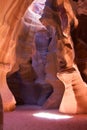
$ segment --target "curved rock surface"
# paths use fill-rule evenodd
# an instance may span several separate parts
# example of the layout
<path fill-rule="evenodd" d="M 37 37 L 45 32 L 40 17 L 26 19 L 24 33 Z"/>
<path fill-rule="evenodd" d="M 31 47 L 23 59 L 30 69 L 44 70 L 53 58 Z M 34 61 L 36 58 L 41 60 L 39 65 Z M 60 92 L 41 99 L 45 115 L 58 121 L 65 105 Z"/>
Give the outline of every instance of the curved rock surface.
<path fill-rule="evenodd" d="M 17 0 L 15 1 L 11 0 L 9 1 L 4 0 L 0 2 L 1 3 L 0 10 L 0 72 L 1 70 L 0 77 L 0 92 L 2 97 L 3 105 L 4 110 L 8 111 L 13 109 L 15 108 L 15 104 L 16 102 L 14 97 L 8 87 L 6 81 L 6 76 L 9 71 L 11 71 L 11 70 L 14 65 L 16 56 L 15 58 L 15 50 L 16 42 L 14 38 L 15 32 L 14 34 L 15 30 L 16 26 L 17 28 L 18 23 L 20 20 L 27 7 L 30 2 L 21 0 Z"/>
<path fill-rule="evenodd" d="M 86 92 L 81 93 L 81 102 L 76 105 L 76 101 L 80 102 L 78 99 L 78 95 L 76 100 L 75 96 L 79 94 L 79 93 L 75 93 L 79 85 L 78 83 L 78 79 L 82 82 L 82 86 L 79 91 L 86 90 L 85 86 L 87 85 L 83 81 L 87 82 L 87 72 L 86 68 L 87 64 L 86 59 L 86 39 L 86 23 L 87 19 L 86 0 L 80 0 L 76 3 L 71 0 L 54 1 L 50 0 L 34 0 L 32 3 L 32 0 L 17 0 L 13 1 L 13 0 L 8 1 L 4 0 L 1 3 L 0 12 L 0 72 L 1 70 L 0 77 L 0 90 L 2 98 L 3 103 L 3 107 L 5 111 L 13 110 L 17 100 L 17 104 L 34 104 L 43 105 L 43 108 L 59 108 L 61 112 L 68 113 L 86 113 L 86 106 L 83 105 L 84 108 L 81 108 L 82 102 L 85 104 L 86 103 Z M 74 109 L 75 110 L 69 111 L 66 106 L 67 105 L 66 100 L 67 100 L 66 95 L 66 90 L 68 83 L 65 83 L 68 78 L 64 79 L 70 75 L 70 88 L 74 87 L 75 91 L 71 92 L 75 95 L 71 97 L 75 100 Z M 73 66 L 75 57 L 75 63 L 78 66 L 79 70 Z M 60 72 L 64 73 L 64 77 L 59 75 Z M 74 74 L 76 77 L 76 82 L 74 82 Z M 73 5 L 73 9 L 70 3 L 70 1 Z M 76 27 L 77 25 L 79 26 L 75 29 L 72 27 Z M 64 110 L 64 105 L 66 102 L 65 108 Z M 71 30 L 72 32 L 72 39 L 71 36 Z M 67 70 L 68 74 L 65 74 Z M 7 76 L 7 82 L 5 81 Z M 79 71 L 80 69 L 81 77 Z M 75 16 L 76 13 L 77 19 Z M 84 98 L 83 94 L 85 95 Z M 74 46 L 73 44 L 74 40 Z M 84 9 L 83 7 L 84 4 Z M 79 25 L 78 23 L 79 20 Z M 73 37 L 73 41 L 72 40 Z"/>

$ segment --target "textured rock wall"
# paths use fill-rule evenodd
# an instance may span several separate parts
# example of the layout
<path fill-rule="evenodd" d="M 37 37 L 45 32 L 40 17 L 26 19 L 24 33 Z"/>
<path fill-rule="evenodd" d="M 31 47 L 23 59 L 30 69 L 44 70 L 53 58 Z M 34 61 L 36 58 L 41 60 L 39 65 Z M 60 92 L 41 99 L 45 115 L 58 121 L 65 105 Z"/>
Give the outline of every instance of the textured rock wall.
<path fill-rule="evenodd" d="M 51 84 L 54 89 L 56 93 L 54 93 L 50 96 L 54 98 L 48 98 L 48 99 L 46 103 L 45 103 L 43 107 L 46 108 L 58 107 L 57 101 L 58 103 L 60 102 L 58 99 L 60 94 L 60 90 L 62 93 L 64 90 L 63 91 L 64 87 L 62 90 L 59 88 L 62 88 L 58 80 L 57 82 L 56 75 L 57 72 L 56 67 L 56 57 L 54 53 L 55 47 L 53 44 L 53 47 L 51 42 L 51 47 L 49 47 L 49 53 L 50 52 L 47 57 L 48 63 L 47 65 L 46 62 L 46 56 L 48 52 L 46 52 L 47 50 L 47 46 L 49 46 L 49 42 L 48 44 L 42 47 L 42 44 L 40 47 L 40 43 L 43 44 L 47 42 L 47 40 L 45 42 L 45 37 L 47 36 L 49 41 L 53 38 L 52 37 L 49 33 L 47 34 L 42 30 L 42 33 L 37 31 L 35 32 L 37 32 L 35 36 L 36 36 L 36 48 L 37 52 L 34 52 L 35 55 L 32 62 L 32 54 L 30 46 L 30 43 L 32 43 L 29 38 L 30 36 L 26 27 L 30 29 L 26 24 L 24 27 L 22 26 L 19 37 L 20 38 L 22 38 L 24 45 L 23 43 L 21 47 L 20 44 L 22 42 L 18 42 L 17 52 L 18 60 L 19 64 L 20 64 L 19 68 L 20 68 L 15 77 L 13 75 L 13 79 L 15 78 L 17 83 L 18 78 L 17 77 L 18 74 L 22 80 L 18 81 L 18 85 L 15 83 L 18 89 L 18 93 L 13 91 L 13 92 L 16 97 L 17 102 L 20 104 L 20 103 L 37 104 L 43 104 L 49 94 L 51 94 L 50 92 L 52 92 L 51 87 L 46 87 L 45 81 L 44 79 L 47 72 L 47 83 L 49 83 Z M 73 100 L 73 105 L 70 104 L 68 104 L 68 106 L 70 105 L 70 109 L 69 107 L 67 108 L 66 106 L 65 112 L 71 112 L 75 113 L 80 110 L 76 110 L 76 102 L 74 95 L 73 95 L 74 93 L 72 89 L 72 85 L 71 85 L 69 91 L 70 94 L 71 92 L 71 96 Z M 49 12 L 47 17 L 50 19 L 51 19 L 51 21 L 49 20 L 45 18 L 45 20 L 44 21 L 42 17 L 42 23 L 45 25 L 49 24 L 54 26 L 55 26 L 55 21 L 52 21 L 53 19 L 51 14 L 50 16 L 50 10 L 46 9 L 48 10 L 45 12 Z M 64 99 L 61 104 L 60 111 L 65 111 L 63 110 L 64 106 L 62 105 L 66 104 L 63 102 L 67 102 L 67 99 L 71 99 L 70 97 L 66 98 L 66 94 L 64 94 Z M 19 86 L 20 86 L 21 84 L 21 86 L 25 92 L 24 96 L 21 94 Z M 11 89 L 12 89 L 12 85 L 10 85 L 10 81 L 11 83 L 12 81 L 10 77 L 8 79 L 8 83 Z M 73 3 L 74 7 L 75 13 L 77 13 L 76 4 L 77 3 Z M 46 2 L 47 6 L 52 6 L 51 3 L 51 1 L 48 1 Z M 30 22 L 26 14 L 26 23 L 29 24 Z M 62 23 L 62 26 L 67 26 L 67 20 L 65 25 L 65 23 Z M 36 20 L 34 24 L 33 22 L 34 27 L 34 29 L 37 24 Z M 44 64 L 46 64 L 46 70 L 44 73 Z M 34 95 L 36 92 L 37 97 L 33 96 L 33 97 L 30 95 Z M 73 73 L 70 73 L 71 77 L 75 74 L 71 71 Z M 34 36 L 35 31 L 34 31 L 31 36 L 31 37 Z M 40 91 L 33 91 L 36 90 L 36 86 Z M 64 35 L 67 33 L 67 30 L 65 30 Z M 66 43 L 69 39 L 65 39 Z M 81 81 L 83 85 L 81 86 L 84 86 L 82 79 Z M 40 27 L 42 26 L 40 22 L 39 28 Z M 23 49 L 23 51 L 25 55 L 23 55 L 22 51 Z M 71 82 L 72 78 L 70 79 L 69 79 L 71 84 Z M 58 54 L 58 60 L 59 58 L 59 52 Z M 55 78 L 54 82 L 53 83 L 54 76 Z M 44 98 L 40 98 L 43 96 L 44 94 Z M 66 15 L 65 17 L 64 21 L 66 19 Z M 77 85 L 79 83 L 76 83 L 76 87 Z M 44 88 L 46 89 L 44 93 Z M 50 31 L 51 31 L 52 34 L 52 28 Z M 54 43 L 55 39 L 55 38 L 53 40 Z M 42 57 L 40 60 L 40 56 Z M 63 62 L 62 65 L 64 66 Z M 78 75 L 80 74 L 75 73 Z M 70 18 L 73 19 L 73 17 Z M 56 36 L 53 36 L 54 38 Z M 78 49 L 79 48 L 75 49 L 78 50 Z M 68 77 L 67 74 L 66 77 Z M 79 79 L 77 78 L 76 78 L 77 80 Z M 67 86 L 66 83 L 65 86 Z M 72 106 L 72 110 L 71 107 L 71 105 Z M 32 32 L 32 27 L 31 30 Z M 49 38 L 50 35 L 50 40 Z M 60 53 L 61 55 L 61 50 Z M 33 71 L 33 76 L 32 74 Z M 60 78 L 62 81 L 61 77 Z M 38 83 L 40 84 L 35 84 Z M 17 95 L 19 94 L 20 96 Z M 83 109 L 82 112 L 84 111 Z M 51 22 L 51 24 L 49 23 Z M 49 30 L 47 31 L 49 32 Z M 25 35 L 26 33 L 26 37 Z M 39 36 L 39 40 L 38 38 Z M 41 41 L 40 39 L 41 37 Z M 22 39 L 18 39 L 20 40 Z M 75 40 L 74 38 L 73 40 Z M 29 46 L 29 50 L 28 48 Z M 53 48 L 54 50 L 52 50 Z M 44 54 L 45 52 L 45 56 Z M 55 60 L 54 58 L 55 56 Z M 32 83 L 33 81 L 33 85 Z M 36 25 L 35 24 L 36 22 Z M 32 38 L 31 39 L 32 41 Z M 72 51 L 71 52 L 72 54 Z M 41 53 L 42 52 L 44 53 Z M 26 60 L 23 60 L 24 59 Z M 23 82 L 20 82 L 21 81 Z M 70 110 L 72 111 L 69 111 Z"/>
<path fill-rule="evenodd" d="M 14 109 L 15 105 L 15 100 L 11 92 L 8 88 L 6 81 L 6 76 L 9 71 L 11 71 L 12 68 L 15 62 L 15 47 L 16 43 L 14 38 L 15 34 L 14 31 L 15 33 L 15 28 L 17 27 L 18 23 L 20 20 L 27 7 L 30 2 L 21 0 L 15 0 L 17 1 L 9 0 L 11 1 L 2 0 L 4 1 L 0 1 L 1 5 L 0 3 L 0 72 L 1 70 L 0 75 L 0 92 L 2 97 L 3 105 L 4 110 L 9 110 Z"/>
<path fill-rule="evenodd" d="M 74 31 L 73 29 L 71 30 L 72 36 L 74 42 L 75 56 L 75 63 L 77 64 L 78 68 L 75 66 L 74 65 L 75 71 L 74 71 L 69 72 L 67 70 L 66 72 L 61 74 L 60 72 L 58 75 L 58 77 L 64 82 L 65 86 L 65 92 L 63 96 L 63 98 L 61 102 L 59 110 L 65 113 L 86 113 L 87 105 L 86 107 L 87 97 L 87 83 L 86 85 L 83 81 L 87 82 L 87 59 L 86 61 L 87 53 L 87 41 L 86 36 L 87 28 L 86 24 L 87 20 L 87 2 L 86 0 L 82 1 L 83 0 L 78 0 L 76 4 L 74 1 L 73 6 L 74 6 L 73 9 L 74 9 L 77 16 L 78 20 L 79 23 L 77 28 Z M 72 99 L 72 104 L 71 103 L 70 104 L 71 100 L 68 99 Z M 80 69 L 80 74 L 79 72 Z M 73 87 L 73 92 L 72 90 Z"/>
<path fill-rule="evenodd" d="M 32 1 L 28 0 L 26 1 L 22 0 L 18 0 L 14 1 L 13 0 L 7 1 L 3 0 L 3 3 L 1 0 L 0 15 L 0 43 L 1 47 L 0 52 L 1 56 L 0 57 L 1 76 L 1 87 L 2 85 L 1 93 L 3 102 L 4 110 L 9 110 L 14 109 L 15 103 L 16 98 L 17 104 L 35 104 L 42 105 L 44 104 L 43 108 L 58 108 L 60 104 L 62 96 L 63 96 L 63 99 L 61 104 L 60 111 L 64 112 L 75 113 L 84 113 L 85 109 L 78 107 L 84 104 L 79 103 L 76 107 L 75 93 L 72 89 L 73 85 L 75 90 L 79 86 L 78 79 L 79 79 L 82 85 L 81 90 L 83 86 L 85 86 L 76 66 L 74 69 L 69 70 L 69 75 L 65 73 L 67 70 L 64 71 L 65 76 L 63 77 L 56 73 L 60 70 L 65 69 L 66 64 L 68 68 L 72 68 L 74 57 L 75 56 L 75 60 L 83 77 L 84 81 L 87 81 L 86 60 L 86 36 L 84 32 L 86 32 L 86 5 L 86 1 L 79 0 L 78 3 L 71 1 L 73 5 L 74 13 L 68 0 L 61 1 L 57 1 L 58 3 L 53 2 L 52 0 L 42 1 L 36 0 L 28 9 L 28 7 Z M 68 90 L 71 92 L 71 96 L 73 100 L 72 108 L 67 109 L 67 104 L 65 105 L 65 103 L 69 101 L 70 97 L 66 98 L 66 90 L 64 96 L 63 95 L 64 91 L 67 87 L 67 83 L 66 82 L 68 78 L 64 78 L 70 76 L 70 87 L 72 91 Z M 74 23 L 75 28 L 77 26 L 78 22 L 74 14 L 75 12 L 79 20 L 79 24 L 78 29 L 72 30 L 72 35 L 74 43 L 75 52 L 76 55 L 74 55 L 73 43 L 70 35 L 71 27 Z M 86 99 L 84 102 L 84 96 L 82 96 L 81 100 L 85 105 Z M 46 5 L 43 13 L 43 7 L 45 3 Z M 86 92 L 81 94 L 86 97 Z M 7 83 L 12 92 L 12 94 L 8 88 Z M 76 74 L 72 71 L 76 69 Z M 74 80 L 74 74 L 77 77 Z M 7 77 L 7 82 L 6 84 L 6 75 Z M 82 8 L 84 3 L 84 9 Z M 79 97 L 77 96 L 77 102 Z M 66 109 L 64 111 L 64 105 Z M 6 96 L 9 97 L 11 98 L 6 98 Z M 59 5 L 57 8 L 57 3 Z M 85 58 L 85 62 L 79 62 L 84 61 Z M 46 101 L 47 97 L 49 99 Z M 80 93 L 76 93 L 77 95 Z M 13 94 L 15 98 L 14 100 Z M 85 107 L 87 106 L 82 106 Z"/>
<path fill-rule="evenodd" d="M 76 13 L 79 23 L 78 27 L 77 28 L 77 29 L 72 32 L 74 44 L 76 55 L 76 61 L 81 74 L 84 81 L 87 83 L 87 40 L 86 36 L 87 32 L 87 24 L 86 26 L 87 20 L 87 2 L 86 0 L 82 1 L 83 0 L 79 0 L 77 1 L 79 2 L 75 3 Z"/>

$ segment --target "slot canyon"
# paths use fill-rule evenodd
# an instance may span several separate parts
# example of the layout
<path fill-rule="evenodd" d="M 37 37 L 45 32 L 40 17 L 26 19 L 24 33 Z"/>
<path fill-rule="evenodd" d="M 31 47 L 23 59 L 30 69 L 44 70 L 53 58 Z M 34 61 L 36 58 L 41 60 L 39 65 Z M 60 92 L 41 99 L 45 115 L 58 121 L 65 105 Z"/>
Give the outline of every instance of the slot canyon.
<path fill-rule="evenodd" d="M 86 37 L 87 29 L 87 0 L 14 0 L 0 0 L 0 130 L 28 130 L 30 126 L 30 130 L 45 130 L 49 129 L 56 130 L 69 130 L 67 129 L 73 130 L 74 128 L 72 122 L 78 121 L 75 126 L 75 130 L 81 128 L 85 130 L 87 129 L 87 92 L 87 35 Z M 32 117 L 31 116 L 34 111 L 43 112 L 50 112 L 57 115 L 67 115 L 71 117 L 70 122 L 71 127 L 67 126 L 69 125 L 63 121 L 58 120 L 60 124 L 64 124 L 65 127 L 59 125 L 53 121 L 54 125 L 52 127 L 48 127 L 50 123 L 50 120 L 47 125 L 46 119 L 41 121 L 45 123 L 47 127 L 39 125 L 39 119 L 36 123 L 36 118 Z M 26 118 L 29 112 L 31 121 L 29 120 L 32 125 L 27 126 L 28 121 L 25 117 L 23 114 L 27 112 Z M 20 116 L 23 116 L 20 118 L 16 118 L 18 111 L 23 111 Z M 14 119 L 19 121 L 18 127 L 15 127 L 16 123 L 14 125 Z M 22 128 L 21 126 L 22 122 L 23 122 L 27 125 Z M 10 120 L 14 115 L 12 125 Z M 82 123 L 79 128 L 79 119 Z M 36 126 L 32 127 L 34 121 Z M 20 121 L 21 118 L 25 121 Z M 38 127 L 36 128 L 37 124 L 38 122 Z M 13 115 L 10 114 L 13 113 Z"/>

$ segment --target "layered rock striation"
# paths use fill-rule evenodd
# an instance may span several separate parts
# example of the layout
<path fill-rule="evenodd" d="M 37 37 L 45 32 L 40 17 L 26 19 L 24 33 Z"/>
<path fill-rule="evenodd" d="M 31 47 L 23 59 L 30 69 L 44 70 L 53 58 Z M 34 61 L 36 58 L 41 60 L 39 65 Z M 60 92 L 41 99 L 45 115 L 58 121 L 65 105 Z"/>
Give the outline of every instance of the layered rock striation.
<path fill-rule="evenodd" d="M 36 0 L 32 1 L 17 0 L 14 2 L 13 0 L 7 1 L 4 0 L 1 4 L 0 11 L 1 9 L 0 18 L 0 72 L 1 70 L 0 76 L 1 80 L 0 81 L 0 92 L 2 97 L 3 107 L 5 111 L 13 110 L 17 101 L 17 104 L 36 104 L 41 106 L 46 109 L 59 108 L 60 112 L 73 114 L 80 113 L 87 113 L 87 104 L 86 106 L 87 98 L 87 86 L 85 82 L 87 81 L 86 62 L 86 21 L 85 23 L 86 17 L 86 8 L 82 9 L 82 5 L 87 3 L 80 0 L 77 3 L 72 1 L 66 0 L 53 1 L 51 0 Z"/>

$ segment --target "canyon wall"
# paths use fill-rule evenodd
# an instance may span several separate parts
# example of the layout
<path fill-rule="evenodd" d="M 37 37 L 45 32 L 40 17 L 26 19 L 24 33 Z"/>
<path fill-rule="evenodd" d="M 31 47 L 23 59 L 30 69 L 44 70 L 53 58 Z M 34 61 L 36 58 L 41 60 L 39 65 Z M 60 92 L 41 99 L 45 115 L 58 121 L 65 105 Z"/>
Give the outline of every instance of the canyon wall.
<path fill-rule="evenodd" d="M 7 111 L 12 110 L 15 108 L 15 104 L 30 104 L 43 105 L 50 95 L 53 93 L 53 89 L 55 88 L 56 96 L 54 95 L 55 100 L 52 103 L 52 100 L 48 100 L 48 105 L 45 104 L 44 106 L 48 108 L 52 107 L 55 108 L 59 107 L 61 99 L 63 95 L 64 91 L 64 84 L 57 78 L 56 74 L 58 70 L 56 63 L 59 61 L 57 59 L 56 61 L 55 50 L 55 37 L 53 33 L 55 34 L 55 30 L 54 28 L 50 28 L 48 23 L 50 23 L 50 26 L 56 26 L 56 22 L 55 21 L 59 22 L 57 26 L 58 30 L 58 36 L 60 37 L 61 35 L 60 22 L 62 22 L 62 28 L 66 27 L 67 26 L 67 22 L 66 15 L 62 16 L 61 17 L 65 18 L 61 21 L 60 19 L 56 20 L 57 14 L 53 12 L 48 8 L 47 7 L 45 11 L 49 14 L 43 15 L 43 17 L 39 22 L 36 18 L 32 23 L 32 20 L 26 18 L 26 14 L 28 13 L 25 13 L 32 1 L 33 0 L 5 0 L 1 1 L 0 8 L 0 72 L 1 70 L 0 77 L 0 90 L 2 98 L 4 109 L 5 110 Z M 87 40 L 86 36 L 87 28 L 86 24 L 87 22 L 87 4 L 86 0 L 82 1 L 83 0 L 78 0 L 78 2 L 74 2 L 71 0 L 74 12 L 76 15 L 79 22 L 78 26 L 75 30 L 72 23 L 72 30 L 70 30 L 72 34 L 72 38 L 74 43 L 75 55 L 75 62 L 77 65 L 82 77 L 85 82 L 87 82 L 87 63 L 86 59 L 87 55 L 87 44 Z M 42 32 L 38 32 L 38 26 L 39 24 L 39 28 L 43 28 L 43 24 L 46 28 L 47 26 L 47 32 L 46 30 L 42 30 Z M 37 48 L 36 49 L 34 44 L 34 46 L 29 43 L 34 40 L 33 38 L 36 38 L 36 44 Z M 38 10 L 39 5 L 37 4 L 34 8 Z M 47 6 L 49 6 L 49 2 L 51 2 L 51 0 L 47 0 Z M 65 64 L 65 62 L 61 62 L 62 66 L 63 68 Z M 44 80 L 44 78 L 46 74 L 48 79 Z M 34 26 L 30 28 L 30 22 Z M 64 38 L 65 42 L 70 39 Z M 50 18 L 48 19 L 43 19 L 48 16 Z M 38 45 L 38 43 L 39 43 L 43 44 L 42 46 Z M 63 9 L 60 5 L 59 10 Z M 66 30 L 63 35 L 67 36 L 66 35 Z M 73 47 L 69 45 L 69 49 Z M 48 51 L 46 46 L 49 46 L 49 47 Z M 26 23 L 20 22 L 24 20 L 24 21 Z M 47 60 L 49 61 L 46 61 L 46 55 L 47 56 Z M 46 64 L 46 68 L 44 69 L 45 64 Z M 49 41 L 51 43 L 50 46 L 49 45 Z M 40 12 L 40 16 L 41 14 L 43 12 Z M 50 41 L 53 39 L 52 43 Z M 75 17 L 73 16 L 72 20 Z M 44 41 L 46 44 L 44 45 Z M 38 13 L 38 11 L 35 12 Z M 38 39 L 39 36 L 39 41 Z M 49 50 L 49 55 L 48 53 Z M 58 57 L 59 59 L 59 54 Z M 35 33 L 35 37 L 34 36 Z"/>

